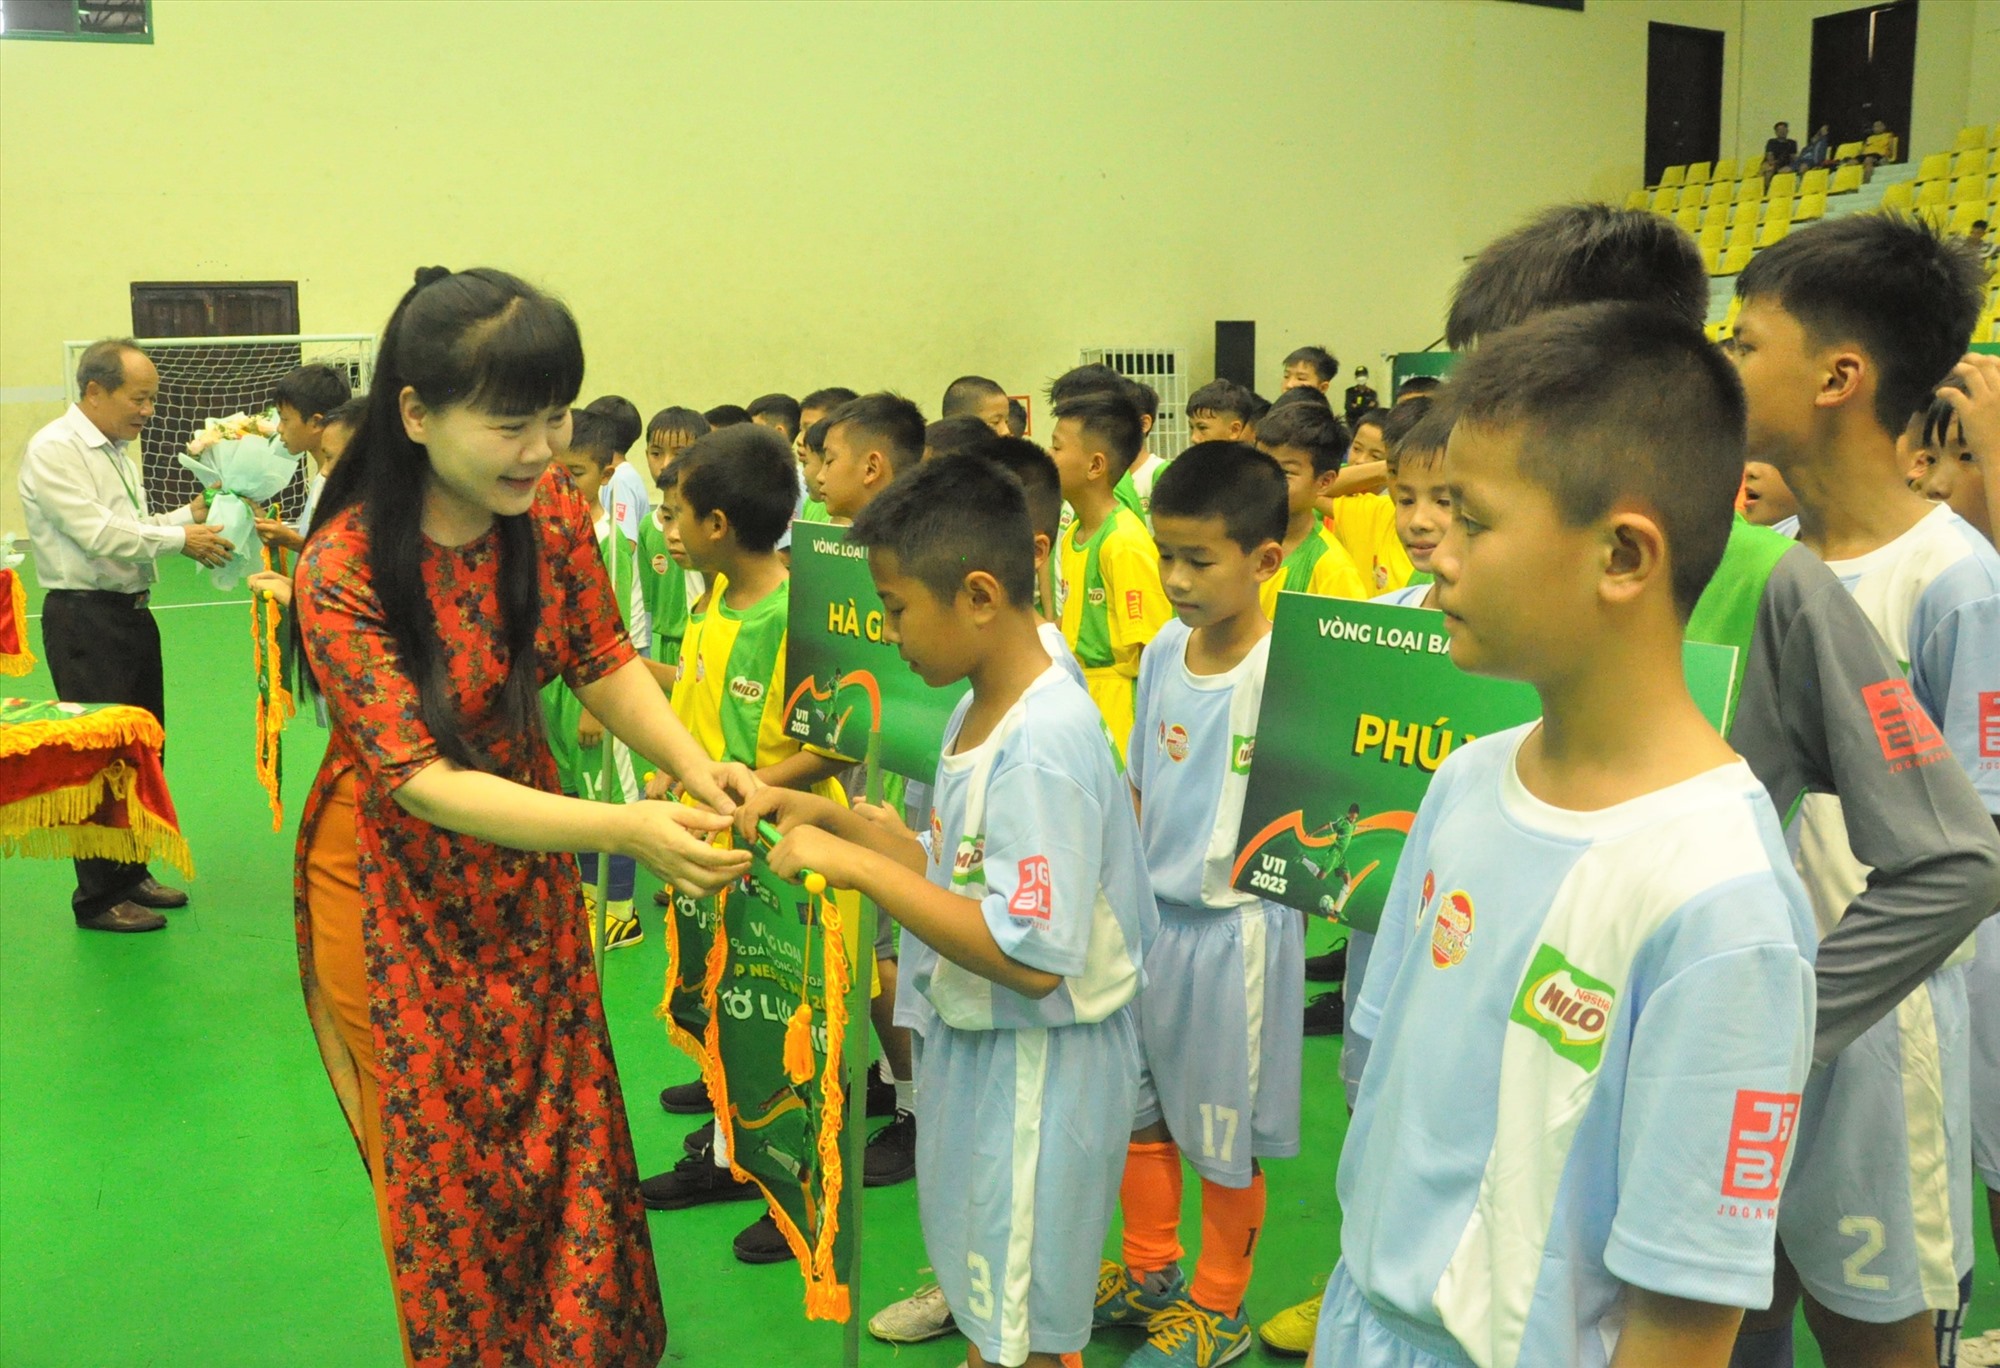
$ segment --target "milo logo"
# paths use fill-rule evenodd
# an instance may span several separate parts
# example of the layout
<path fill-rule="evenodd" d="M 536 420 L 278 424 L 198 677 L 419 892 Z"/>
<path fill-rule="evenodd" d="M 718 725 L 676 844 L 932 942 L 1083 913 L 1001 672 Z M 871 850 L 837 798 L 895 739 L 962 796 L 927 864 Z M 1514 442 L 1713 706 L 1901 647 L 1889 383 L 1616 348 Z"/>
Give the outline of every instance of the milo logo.
<path fill-rule="evenodd" d="M 1178 724 L 1169 725 L 1161 723 L 1161 743 L 1170 758 L 1176 762 L 1184 762 L 1189 752 L 1189 737 L 1184 727 Z"/>
<path fill-rule="evenodd" d="M 1434 966 L 1441 969 L 1453 968 L 1463 961 L 1467 953 L 1475 919 L 1473 903 L 1467 894 L 1461 890 L 1448 894 L 1438 909 L 1432 937 L 1431 952 Z"/>
<path fill-rule="evenodd" d="M 1576 967 L 1557 949 L 1545 943 L 1539 946 L 1526 974 L 1509 1019 L 1538 1034 L 1559 1055 L 1587 1072 L 1595 1071 L 1601 1059 L 1616 1000 L 1616 988 Z"/>
<path fill-rule="evenodd" d="M 762 683 L 740 675 L 729 682 L 728 689 L 731 695 L 739 701 L 750 704 L 758 703 L 764 698 L 765 687 Z"/>
<path fill-rule="evenodd" d="M 1101 586 L 1089 588 L 1086 595 L 1088 604 L 1094 607 L 1103 607 L 1107 601 L 1106 590 Z"/>
<path fill-rule="evenodd" d="M 1247 774 L 1252 761 L 1255 745 L 1255 736 L 1233 736 L 1231 766 L 1233 772 L 1239 774 Z"/>
<path fill-rule="evenodd" d="M 660 575 L 665 575 L 670 567 L 671 562 L 668 556 L 662 553 L 655 553 L 651 558 L 651 567 L 654 573 Z"/>

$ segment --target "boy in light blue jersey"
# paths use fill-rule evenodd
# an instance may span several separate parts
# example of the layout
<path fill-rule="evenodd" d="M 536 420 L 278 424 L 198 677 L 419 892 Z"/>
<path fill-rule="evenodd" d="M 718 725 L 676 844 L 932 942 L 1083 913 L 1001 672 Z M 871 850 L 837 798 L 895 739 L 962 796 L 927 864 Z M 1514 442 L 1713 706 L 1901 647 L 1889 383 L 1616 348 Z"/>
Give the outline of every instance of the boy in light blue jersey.
<path fill-rule="evenodd" d="M 1683 622 L 1724 553 L 1742 461 L 1742 396 L 1727 363 L 1690 321 L 1640 305 L 1609 304 L 1554 311 L 1487 340 L 1455 371 L 1448 461 L 1454 517 L 1433 561 L 1455 663 L 1468 670 L 1529 681 L 1542 697 L 1542 721 L 1461 747 L 1437 773 L 1402 854 L 1352 1024 L 1372 1045 L 1340 1168 L 1344 1255 L 1327 1288 L 1313 1354 L 1325 1368 L 1436 1365 L 1722 1368 L 1744 1308 L 1769 1300 L 1772 1230 L 1814 1037 L 1810 915 L 1767 795 L 1692 702 L 1680 668 Z"/>
<path fill-rule="evenodd" d="M 1873 735 L 1861 739 L 1898 768 L 1961 767 L 1990 814 L 2000 813 L 2000 554 L 1958 515 L 1907 487 L 1897 441 L 1962 355 L 1981 304 L 1982 274 L 1973 256 L 1916 221 L 1864 216 L 1807 230 L 1739 279 L 1738 363 L 1748 398 L 1751 451 L 1777 469 L 1798 500 L 1801 544 L 1823 557 L 1888 646 L 1905 675 L 1867 690 Z M 1803 1287 L 1829 1363 L 1951 1363 L 1973 1258 L 1970 1172 L 1974 1098 L 1993 1108 L 1992 1090 L 1971 1084 L 1970 976 L 2000 975 L 1970 943 L 1814 1078 L 1802 1116 L 1797 1174 L 1780 1215 L 1779 1237 Z M 1804 801 L 1798 860 L 1823 933 L 1832 930 L 1873 877 L 1853 851 L 1839 798 L 1815 793 Z M 1791 1315 L 1788 1297 L 1770 1315 Z"/>
<path fill-rule="evenodd" d="M 870 570 L 883 603 L 885 636 L 930 685 L 970 680 L 971 691 L 948 724 L 933 792 L 933 814 L 921 841 L 809 795 L 765 788 L 742 807 L 745 831 L 767 818 L 785 834 L 769 859 L 788 878 L 808 868 L 866 896 L 936 955 L 903 969 L 936 1015 L 925 1028 L 917 1068 L 918 1196 L 927 1252 L 974 1365 L 1077 1365 L 1091 1330 L 1094 1271 L 1115 1205 L 1140 1072 L 1137 1031 L 1131 1006 L 1158 923 L 1127 791 L 1089 694 L 1050 660 L 1036 629 L 1031 527 L 1020 484 L 992 463 L 972 455 L 938 459 L 900 477 L 858 514 L 849 536 L 870 551 Z"/>
<path fill-rule="evenodd" d="M 1252 1331 L 1243 1306 L 1267 1203 L 1261 1160 L 1298 1153 L 1303 992 L 1303 926 L 1298 913 L 1230 887 L 1272 633 L 1262 606 L 1263 587 L 1283 570 L 1289 479 L 1277 460 L 1242 443 L 1208 442 L 1193 445 L 1162 475 L 1154 490 L 1153 515 L 1163 586 L 1175 613 L 1142 655 L 1127 763 L 1162 929 L 1146 961 L 1148 987 L 1138 1006 L 1145 1071 L 1122 1186 L 1123 1260 L 1106 1260 L 1098 1279 L 1096 1323 L 1144 1328 L 1148 1340 L 1126 1360 L 1127 1368 L 1212 1368 L 1249 1350 Z M 1201 1179 L 1202 1245 L 1191 1284 L 1182 1280 L 1180 1229 L 1184 1154 Z"/>

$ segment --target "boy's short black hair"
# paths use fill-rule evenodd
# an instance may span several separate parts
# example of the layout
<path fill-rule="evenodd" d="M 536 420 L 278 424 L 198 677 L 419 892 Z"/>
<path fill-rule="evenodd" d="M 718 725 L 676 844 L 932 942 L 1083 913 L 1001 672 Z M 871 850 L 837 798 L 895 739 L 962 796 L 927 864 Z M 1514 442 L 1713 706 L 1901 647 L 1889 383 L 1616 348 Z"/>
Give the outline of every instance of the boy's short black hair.
<path fill-rule="evenodd" d="M 1221 518 L 1229 538 L 1247 553 L 1267 541 L 1282 542 L 1289 524 L 1289 503 L 1286 477 L 1274 458 L 1243 442 L 1209 441 L 1193 444 L 1162 471 L 1154 488 L 1151 505 L 1152 517 Z"/>
<path fill-rule="evenodd" d="M 1295 404 L 1304 404 L 1331 409 L 1331 401 L 1326 393 L 1312 386 L 1301 386 L 1279 391 L 1279 395 L 1270 403 L 1273 409 Z"/>
<path fill-rule="evenodd" d="M 1565 522 L 1578 527 L 1602 518 L 1620 499 L 1635 499 L 1653 510 L 1667 539 L 1675 605 L 1684 620 L 1714 574 L 1728 538 L 1745 455 L 1745 398 L 1733 364 L 1706 337 L 1699 323 L 1655 306 L 1614 301 L 1547 312 L 1486 339 L 1454 372 L 1448 405 L 1458 425 L 1520 430 L 1520 474 L 1548 491 Z"/>
<path fill-rule="evenodd" d="M 814 390 L 799 401 L 802 416 L 805 411 L 820 411 L 823 416 L 841 405 L 859 397 L 857 392 L 846 387 L 834 386 Z"/>
<path fill-rule="evenodd" d="M 1392 453 L 1408 434 L 1436 405 L 1438 401 L 1435 395 L 1417 395 L 1389 410 L 1380 423 L 1384 443 Z"/>
<path fill-rule="evenodd" d="M 1130 396 L 1144 419 L 1157 420 L 1160 401 L 1158 393 L 1152 386 L 1138 381 L 1129 381 Z"/>
<path fill-rule="evenodd" d="M 1768 298 L 1798 321 L 1816 347 L 1851 341 L 1866 351 L 1878 376 L 1874 409 L 1879 423 L 1889 434 L 1900 435 L 1914 414 L 1928 406 L 1934 390 L 1965 354 L 1983 302 L 1984 272 L 1975 252 L 1944 238 L 1921 219 L 1881 214 L 1852 214 L 1809 225 L 1757 254 L 1737 279 L 1737 294 L 1747 303 Z"/>
<path fill-rule="evenodd" d="M 646 431 L 649 437 L 660 434 L 686 434 L 693 438 L 698 438 L 707 434 L 712 428 L 700 412 L 684 406 L 669 406 L 658 411 L 648 423 Z"/>
<path fill-rule="evenodd" d="M 721 510 L 742 549 L 756 554 L 772 551 L 792 520 L 797 498 L 796 462 L 789 444 L 774 428 L 747 422 L 716 430 L 696 440 L 668 470 L 684 502 L 699 518 Z"/>
<path fill-rule="evenodd" d="M 1292 402 L 1272 407 L 1257 423 L 1256 444 L 1266 448 L 1289 447 L 1304 451 L 1309 455 L 1315 477 L 1337 471 L 1343 463 L 1352 439 L 1343 422 L 1326 404 Z"/>
<path fill-rule="evenodd" d="M 848 533 L 849 542 L 896 555 L 902 573 L 918 580 L 943 603 L 954 601 L 968 573 L 981 570 L 993 576 L 1015 607 L 1033 604 L 1036 586 L 1033 557 L 1033 531 L 1023 486 L 1008 470 L 978 455 L 962 455 L 926 462 L 894 480 L 858 513 Z"/>
<path fill-rule="evenodd" d="M 1027 430 L 1027 409 L 1019 399 L 1010 396 L 1006 421 L 1009 435 L 1018 438 L 1023 438 Z"/>
<path fill-rule="evenodd" d="M 1549 309 L 1590 302 L 1626 301 L 1650 304 L 1699 325 L 1705 321 L 1709 302 L 1709 278 L 1696 242 L 1671 219 L 1642 210 L 1630 211 L 1599 203 L 1577 203 L 1551 207 L 1487 246 L 1466 270 L 1456 286 L 1447 319 L 1446 344 L 1456 350 Z"/>
<path fill-rule="evenodd" d="M 814 452 L 823 454 L 826 434 L 832 425 L 831 415 L 819 419 L 805 429 L 803 440 L 806 447 Z"/>
<path fill-rule="evenodd" d="M 1088 391 L 1056 404 L 1051 413 L 1056 421 L 1075 420 L 1084 436 L 1101 444 L 1110 462 L 1110 480 L 1114 485 L 1132 465 L 1143 445 L 1143 433 L 1138 409 L 1121 385 L 1121 389 Z"/>
<path fill-rule="evenodd" d="M 988 441 L 999 440 L 994 432 L 983 420 L 968 413 L 934 421 L 925 428 L 923 441 L 925 459 L 931 460 L 975 450 Z"/>
<path fill-rule="evenodd" d="M 587 411 L 608 417 L 611 421 L 619 455 L 627 454 L 642 432 L 639 409 L 628 399 L 614 394 L 602 396 L 585 406 Z"/>
<path fill-rule="evenodd" d="M 852 424 L 862 445 L 882 451 L 894 474 L 900 474 L 921 462 L 924 450 L 926 425 L 920 409 L 905 397 L 886 391 L 878 391 L 846 402 L 829 415 L 829 431 Z"/>
<path fill-rule="evenodd" d="M 1361 427 L 1371 425 L 1383 430 L 1391 409 L 1377 406 L 1364 409 L 1354 417 L 1353 428 L 1357 434 Z"/>
<path fill-rule="evenodd" d="M 572 408 L 571 413 L 571 428 L 567 450 L 586 457 L 599 467 L 609 466 L 618 455 L 616 422 L 611 416 L 584 408 Z"/>
<path fill-rule="evenodd" d="M 1217 379 L 1193 391 L 1183 409 L 1190 418 L 1201 413 L 1231 416 L 1239 420 L 1247 420 L 1254 405 L 1252 391 L 1232 381 Z"/>
<path fill-rule="evenodd" d="M 363 416 L 367 413 L 368 397 L 366 391 L 353 395 L 333 410 L 325 414 L 324 422 L 327 427 L 340 426 L 351 432 L 358 430 Z"/>
<path fill-rule="evenodd" d="M 274 387 L 272 404 L 288 406 L 305 419 L 329 417 L 351 398 L 351 386 L 346 376 L 333 366 L 320 363 L 309 363 L 295 368 L 279 379 Z"/>
<path fill-rule="evenodd" d="M 753 421 L 763 417 L 776 418 L 778 427 L 783 430 L 788 440 L 796 439 L 799 431 L 802 411 L 802 405 L 790 396 L 779 391 L 755 398 L 745 409 Z"/>
<path fill-rule="evenodd" d="M 1921 423 L 1921 442 L 1924 447 L 1937 450 L 1949 445 L 1954 429 L 1963 440 L 1963 424 L 1957 409 L 1938 393 L 1932 399 L 1927 409 L 1919 411 L 1918 419 Z M 1937 389 L 1941 391 L 1948 388 L 1963 393 L 1969 393 L 1965 380 L 1957 375 L 1949 376 Z"/>
<path fill-rule="evenodd" d="M 1051 381 L 1047 390 L 1047 398 L 1052 408 L 1069 400 L 1089 393 L 1106 392 L 1123 394 L 1130 400 L 1129 381 L 1115 369 L 1102 363 L 1089 363 L 1071 369 Z"/>
<path fill-rule="evenodd" d="M 1282 368 L 1289 369 L 1296 364 L 1306 364 L 1312 366 L 1318 379 L 1329 383 L 1337 377 L 1339 370 L 1338 360 L 1328 349 L 1317 345 L 1307 345 L 1296 349 L 1286 356 Z"/>
<path fill-rule="evenodd" d="M 989 435 L 987 440 L 973 453 L 1003 467 L 1020 482 L 1025 492 L 1032 530 L 1050 539 L 1052 545 L 1059 532 L 1063 501 L 1058 470 L 1046 451 L 1034 442 L 1019 438 Z"/>
<path fill-rule="evenodd" d="M 744 407 L 732 404 L 723 404 L 704 411 L 702 415 L 712 430 L 750 423 L 753 419 Z"/>
<path fill-rule="evenodd" d="M 1429 466 L 1442 460 L 1454 420 L 1449 404 L 1433 403 L 1427 396 L 1409 402 L 1398 409 L 1422 409 L 1409 424 L 1396 423 L 1398 437 L 1388 442 L 1387 467 L 1391 480 L 1396 479 L 1405 464 Z"/>
<path fill-rule="evenodd" d="M 1406 377 L 1396 390 L 1395 398 L 1398 403 L 1410 398 L 1433 394 L 1441 387 L 1442 381 L 1438 376 L 1429 374 L 1417 374 Z"/>
<path fill-rule="evenodd" d="M 1007 398 L 1005 390 L 996 382 L 983 376 L 966 375 L 952 381 L 944 393 L 941 405 L 941 419 L 969 415 L 976 416 L 981 405 L 994 397 Z"/>

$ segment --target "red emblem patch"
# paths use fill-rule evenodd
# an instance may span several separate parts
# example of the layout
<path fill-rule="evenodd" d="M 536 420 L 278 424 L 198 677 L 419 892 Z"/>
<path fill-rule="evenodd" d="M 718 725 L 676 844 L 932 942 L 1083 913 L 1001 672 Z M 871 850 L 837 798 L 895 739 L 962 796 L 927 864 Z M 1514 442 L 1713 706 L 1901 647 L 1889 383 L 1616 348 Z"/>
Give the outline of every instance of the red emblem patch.
<path fill-rule="evenodd" d="M 1864 688 L 1863 695 L 1884 756 L 1898 769 L 1910 767 L 1902 761 L 1917 765 L 1929 763 L 1942 757 L 1947 745 L 1927 713 L 1918 704 L 1908 683 L 1900 679 L 1884 681 Z"/>
<path fill-rule="evenodd" d="M 1143 597 L 1140 590 L 1127 590 L 1126 595 L 1126 608 L 1128 616 L 1131 620 L 1138 621 L 1143 619 Z"/>
<path fill-rule="evenodd" d="M 2000 692 L 1981 692 L 1978 696 L 1978 750 L 1981 758 L 2000 758 Z"/>
<path fill-rule="evenodd" d="M 1017 887 L 1009 902 L 1008 911 L 1014 917 L 1045 921 L 1051 919 L 1052 883 L 1049 863 L 1046 857 L 1035 856 L 1019 861 Z"/>
<path fill-rule="evenodd" d="M 1726 1198 L 1774 1203 L 1778 1198 L 1785 1157 L 1795 1129 L 1801 1095 L 1741 1090 L 1737 1091 L 1721 1191 Z"/>

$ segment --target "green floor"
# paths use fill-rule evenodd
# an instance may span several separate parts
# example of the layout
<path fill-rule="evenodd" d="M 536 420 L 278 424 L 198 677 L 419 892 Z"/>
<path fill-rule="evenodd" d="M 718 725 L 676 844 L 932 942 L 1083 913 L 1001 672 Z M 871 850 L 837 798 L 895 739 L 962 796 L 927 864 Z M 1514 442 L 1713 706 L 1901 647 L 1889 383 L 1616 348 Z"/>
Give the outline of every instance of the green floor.
<path fill-rule="evenodd" d="M 354 1368 L 398 1363 L 394 1324 L 368 1187 L 316 1054 L 299 999 L 290 892 L 292 830 L 275 833 L 252 767 L 248 610 L 216 605 L 188 561 L 170 563 L 160 597 L 172 742 L 169 776 L 199 868 L 191 905 L 162 933 L 132 937 L 78 933 L 67 913 L 69 867 L 14 859 L 0 864 L 0 1362 L 10 1366 L 333 1365 Z M 699 1366 L 838 1363 L 842 1331 L 805 1322 L 795 1268 L 739 1266 L 727 1246 L 755 1209 L 734 1204 L 650 1218 L 672 1337 L 667 1362 Z M 1251 1296 L 1252 1314 L 1265 1314 L 1319 1290 L 1336 1253 L 1338 1225 L 1332 1178 L 1345 1123 L 1336 1076 L 1337 1040 L 1309 1040 L 1304 1157 L 1270 1165 L 1270 1212 Z M 610 957 L 605 988 L 642 1172 L 671 1164 L 688 1123 L 658 1109 L 658 1088 L 694 1077 L 654 1019 L 665 955 L 658 935 Z M 869 1311 L 925 1281 L 913 1185 L 866 1194 L 864 1306 Z M 286 811 L 295 816 L 322 748 L 321 732 L 302 718 L 288 733 Z M 897 1351 L 864 1339 L 864 1363 L 951 1367 L 964 1352 L 955 1339 Z M 1994 1255 L 1982 1222 L 1976 1328 L 2000 1321 Z M 1112 1335 L 1085 1354 L 1091 1366 L 1118 1364 L 1135 1341 Z M 52 697 L 45 671 L 0 683 L 0 693 Z M 1819 1363 L 1803 1335 L 1800 1363 Z"/>

